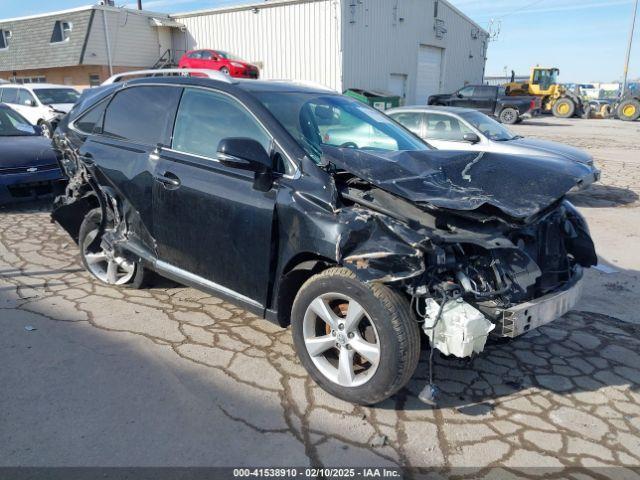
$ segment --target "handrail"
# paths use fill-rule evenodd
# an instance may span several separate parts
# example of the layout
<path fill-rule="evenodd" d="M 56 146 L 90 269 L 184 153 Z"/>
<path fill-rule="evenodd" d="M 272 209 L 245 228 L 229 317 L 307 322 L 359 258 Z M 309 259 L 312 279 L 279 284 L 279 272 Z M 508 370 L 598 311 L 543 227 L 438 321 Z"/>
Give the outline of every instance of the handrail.
<path fill-rule="evenodd" d="M 207 69 L 185 68 L 175 68 L 171 69 L 154 69 L 133 71 L 123 72 L 112 76 L 102 83 L 103 86 L 112 84 L 121 81 L 126 77 L 141 76 L 165 76 L 171 74 L 180 74 L 184 76 L 195 73 L 205 76 L 210 79 L 230 84 L 235 83 L 233 79 L 220 71 Z"/>

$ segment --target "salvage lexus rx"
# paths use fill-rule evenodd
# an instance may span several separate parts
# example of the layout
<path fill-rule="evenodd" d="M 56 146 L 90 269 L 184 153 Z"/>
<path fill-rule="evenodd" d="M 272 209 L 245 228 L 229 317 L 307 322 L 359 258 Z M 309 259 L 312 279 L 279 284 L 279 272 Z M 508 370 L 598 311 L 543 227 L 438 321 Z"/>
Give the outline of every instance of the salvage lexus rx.
<path fill-rule="evenodd" d="M 383 400 L 404 387 L 418 365 L 422 330 L 436 349 L 461 358 L 482 351 L 488 334 L 512 338 L 561 316 L 577 302 L 584 269 L 598 262 L 587 224 L 564 196 L 594 174 L 591 166 L 582 163 L 490 153 L 437 151 L 381 113 L 357 101 L 325 89 L 282 82 L 178 77 L 143 78 L 98 88 L 83 97 L 57 129 L 54 141 L 69 181 L 66 193 L 56 199 L 52 216 L 78 243 L 84 267 L 102 283 L 121 287 L 140 288 L 150 270 L 234 302 L 284 327 L 290 325 L 298 358 L 321 388 L 347 401 L 370 405 Z"/>

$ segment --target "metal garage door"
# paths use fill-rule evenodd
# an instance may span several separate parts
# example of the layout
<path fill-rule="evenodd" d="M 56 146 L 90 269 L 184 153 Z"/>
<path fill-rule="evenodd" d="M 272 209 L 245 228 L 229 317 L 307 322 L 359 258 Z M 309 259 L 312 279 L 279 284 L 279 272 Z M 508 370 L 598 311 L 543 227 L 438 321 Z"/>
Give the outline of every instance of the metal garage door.
<path fill-rule="evenodd" d="M 416 85 L 416 104 L 422 105 L 426 104 L 428 96 L 440 93 L 440 86 L 442 55 L 443 49 L 431 46 L 420 45 L 418 55 L 418 59 Z"/>

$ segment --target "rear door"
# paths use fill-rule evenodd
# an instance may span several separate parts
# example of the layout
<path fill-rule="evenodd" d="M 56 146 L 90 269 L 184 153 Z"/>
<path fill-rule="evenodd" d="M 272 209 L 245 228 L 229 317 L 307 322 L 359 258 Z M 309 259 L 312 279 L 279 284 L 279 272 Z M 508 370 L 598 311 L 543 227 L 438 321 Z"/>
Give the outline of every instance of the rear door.
<path fill-rule="evenodd" d="M 162 149 L 155 166 L 156 180 L 153 185 L 154 229 L 160 259 L 169 270 L 179 269 L 199 278 L 195 281 L 221 291 L 259 308 L 267 302 L 272 244 L 272 234 L 276 189 L 265 193 L 253 189 L 254 173 L 224 166 L 217 159 L 217 148 L 221 140 L 228 137 L 247 137 L 259 141 L 267 151 L 271 151 L 272 138 L 247 108 L 229 94 L 213 90 L 196 88 L 186 88 L 176 117 L 171 149 Z"/>
<path fill-rule="evenodd" d="M 158 144 L 169 144 L 172 126 L 182 89 L 171 86 L 135 86 L 118 91 L 109 103 L 104 114 L 102 127 L 94 130 L 94 134 L 89 136 L 81 148 L 80 153 L 86 163 L 95 166 L 99 183 L 114 189 L 118 194 L 118 198 L 126 200 L 122 206 L 133 235 L 151 252 L 154 248 L 150 235 L 153 230 L 152 189 L 154 183 L 153 174 L 154 163 L 151 157 Z"/>
<path fill-rule="evenodd" d="M 497 95 L 497 87 L 493 86 L 474 86 L 473 104 L 473 108 L 487 114 L 494 114 L 495 106 Z"/>

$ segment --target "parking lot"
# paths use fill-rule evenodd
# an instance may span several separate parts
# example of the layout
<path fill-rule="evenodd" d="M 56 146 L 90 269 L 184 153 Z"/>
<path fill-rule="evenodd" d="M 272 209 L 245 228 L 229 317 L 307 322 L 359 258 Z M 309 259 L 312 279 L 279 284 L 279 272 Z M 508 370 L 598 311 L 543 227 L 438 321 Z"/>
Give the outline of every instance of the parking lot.
<path fill-rule="evenodd" d="M 638 244 L 640 236 L 640 123 L 541 117 L 513 127 L 514 132 L 567 143 L 591 151 L 603 173 L 601 183 L 571 198 L 589 221 L 602 266 L 588 272 L 584 297 L 577 309 L 554 323 L 515 340 L 490 344 L 483 354 L 468 362 L 436 355 L 435 377 L 442 392 L 437 408 L 423 404 L 417 396 L 427 379 L 426 354 L 408 389 L 374 408 L 357 407 L 333 398 L 314 385 L 294 355 L 290 334 L 226 302 L 158 278 L 153 287 L 138 291 L 101 287 L 81 268 L 76 247 L 62 230 L 50 222 L 46 204 L 0 209 L 0 351 L 0 465 L 175 466 L 233 465 L 420 466 L 487 468 L 498 464 L 527 474 L 544 473 L 528 467 L 640 465 L 640 317 L 637 312 L 640 289 Z"/>

